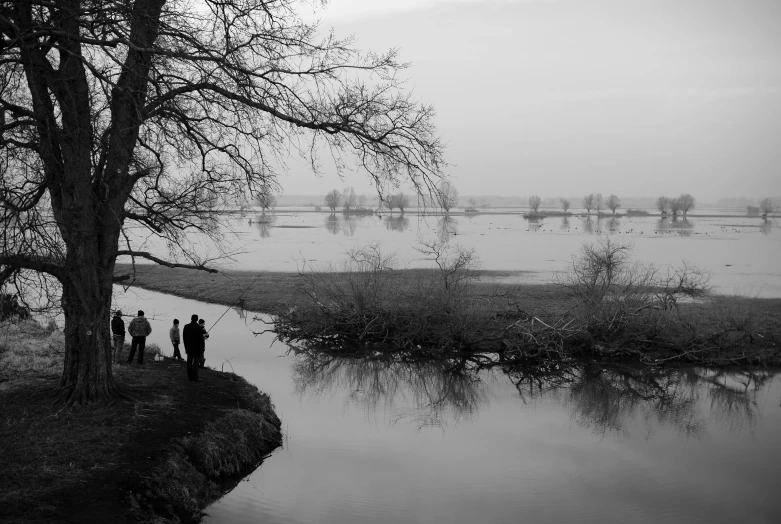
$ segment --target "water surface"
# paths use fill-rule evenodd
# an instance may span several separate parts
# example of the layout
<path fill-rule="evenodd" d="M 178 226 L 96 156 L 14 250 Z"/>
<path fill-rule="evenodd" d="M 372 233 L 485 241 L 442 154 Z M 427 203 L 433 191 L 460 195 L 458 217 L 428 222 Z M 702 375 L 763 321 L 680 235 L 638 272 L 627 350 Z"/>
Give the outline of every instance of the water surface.
<path fill-rule="evenodd" d="M 273 341 L 273 333 L 255 334 L 269 327 L 246 312 L 141 290 L 118 291 L 117 303 L 126 310 L 145 309 L 154 329 L 149 339 L 172 353 L 166 334 L 173 318 L 186 319 L 196 312 L 213 328 L 207 346 L 207 366 L 232 369 L 270 395 L 283 424 L 284 444 L 234 490 L 208 509 L 208 523 L 316 523 L 631 522 L 781 522 L 781 378 L 763 371 L 605 369 L 595 366 L 542 371 L 492 369 L 477 372 L 456 362 L 398 362 L 288 354 L 286 345 Z"/>
<path fill-rule="evenodd" d="M 396 253 L 403 266 L 418 267 L 433 265 L 417 249 L 420 241 L 444 240 L 475 250 L 485 270 L 524 271 L 513 281 L 537 283 L 549 282 L 553 272 L 564 269 L 583 244 L 604 235 L 633 246 L 633 256 L 637 259 L 663 268 L 685 262 L 703 268 L 712 274 L 711 282 L 717 292 L 765 297 L 781 297 L 781 235 L 772 220 L 734 216 L 664 219 L 654 216 L 638 217 L 602 218 L 579 216 L 524 220 L 519 214 L 500 214 L 494 213 L 445 217 L 436 215 L 420 216 L 412 213 L 357 216 L 337 214 L 280 211 L 273 215 L 248 215 L 231 219 L 229 228 L 236 234 L 224 234 L 228 250 L 237 252 L 232 263 L 223 264 L 228 268 L 251 270 L 296 271 L 307 267 L 341 263 L 350 249 L 376 242 L 387 253 Z M 167 253 L 165 247 L 150 239 L 147 248 L 160 253 Z M 214 256 L 215 252 L 204 245 L 202 253 Z"/>

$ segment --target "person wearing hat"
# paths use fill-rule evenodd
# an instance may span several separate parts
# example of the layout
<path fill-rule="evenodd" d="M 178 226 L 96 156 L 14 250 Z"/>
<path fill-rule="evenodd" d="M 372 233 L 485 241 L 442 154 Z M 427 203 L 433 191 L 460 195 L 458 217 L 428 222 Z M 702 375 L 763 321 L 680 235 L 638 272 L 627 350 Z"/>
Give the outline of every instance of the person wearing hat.
<path fill-rule="evenodd" d="M 122 314 L 121 310 L 117 310 L 114 315 L 111 321 L 112 338 L 113 346 L 113 361 L 119 363 L 121 352 L 124 346 L 124 342 L 126 333 L 124 321 L 122 319 Z"/>
<path fill-rule="evenodd" d="M 146 337 L 151 333 L 152 329 L 148 321 L 144 316 L 144 312 L 139 309 L 137 317 L 132 320 L 128 326 L 128 331 L 132 337 L 131 342 L 131 347 L 128 360 L 128 364 L 132 363 L 137 347 L 138 349 L 138 363 L 139 365 L 143 364 L 143 357 L 145 346 Z"/>

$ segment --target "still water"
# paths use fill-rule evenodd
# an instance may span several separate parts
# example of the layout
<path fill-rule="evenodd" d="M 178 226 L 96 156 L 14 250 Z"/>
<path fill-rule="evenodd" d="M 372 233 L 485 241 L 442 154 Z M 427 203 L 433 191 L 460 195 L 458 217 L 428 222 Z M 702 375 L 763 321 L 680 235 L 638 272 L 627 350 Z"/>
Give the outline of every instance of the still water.
<path fill-rule="evenodd" d="M 774 220 L 733 216 L 709 216 L 672 220 L 653 216 L 616 218 L 575 216 L 527 220 L 518 214 L 496 213 L 445 217 L 433 215 L 425 216 L 409 213 L 405 215 L 361 216 L 279 210 L 276 214 L 263 216 L 252 214 L 232 219 L 228 227 L 233 233 L 223 235 L 228 250 L 235 253 L 233 263 L 223 263 L 223 267 L 249 270 L 294 271 L 307 267 L 341 263 L 349 249 L 373 243 L 379 244 L 385 253 L 395 252 L 403 265 L 418 267 L 432 265 L 416 249 L 421 241 L 444 239 L 467 248 L 474 248 L 484 269 L 518 272 L 514 282 L 540 283 L 550 281 L 553 272 L 564 269 L 584 243 L 592 242 L 600 235 L 608 235 L 619 242 L 634 245 L 633 254 L 636 259 L 662 267 L 679 265 L 684 261 L 711 272 L 713 289 L 719 293 L 781 298 L 781 235 Z M 168 250 L 150 238 L 144 247 L 163 254 Z M 204 257 L 217 256 L 216 252 L 204 243 L 202 253 Z"/>
<path fill-rule="evenodd" d="M 207 523 L 455 523 L 664 522 L 687 523 L 742 522 L 781 523 L 781 377 L 766 371 L 746 371 L 606 369 L 592 366 L 535 374 L 497 368 L 475 372 L 453 362 L 404 363 L 335 359 L 302 354 L 294 355 L 270 333 L 254 334 L 270 327 L 250 313 L 152 292 L 117 288 L 116 305 L 128 311 L 143 308 L 154 326 L 150 339 L 171 355 L 167 332 L 173 318 L 185 319 L 197 312 L 212 328 L 206 354 L 208 366 L 235 371 L 270 395 L 283 424 L 284 445 L 225 497 L 207 509 Z"/>

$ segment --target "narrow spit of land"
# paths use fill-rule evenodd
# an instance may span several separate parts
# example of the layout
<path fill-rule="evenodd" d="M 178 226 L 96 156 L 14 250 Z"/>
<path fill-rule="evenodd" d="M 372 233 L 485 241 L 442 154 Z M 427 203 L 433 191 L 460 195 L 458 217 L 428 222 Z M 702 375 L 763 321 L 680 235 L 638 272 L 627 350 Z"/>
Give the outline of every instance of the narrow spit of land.
<path fill-rule="evenodd" d="M 470 323 L 493 326 L 489 342 L 500 332 L 496 350 L 489 344 L 474 344 L 472 351 L 493 351 L 503 353 L 502 340 L 507 332 L 501 327 L 520 319 L 527 324 L 531 319 L 534 329 L 544 327 L 544 335 L 553 341 L 558 357 L 638 359 L 645 364 L 671 361 L 696 362 L 707 365 L 759 364 L 779 365 L 781 358 L 777 342 L 781 336 L 781 300 L 717 295 L 690 302 L 681 302 L 666 320 L 628 327 L 616 333 L 594 333 L 583 327 L 572 335 L 551 329 L 545 322 L 561 325 L 576 316 L 581 321 L 593 313 L 565 289 L 554 284 L 516 284 L 522 272 L 478 271 L 470 289 L 470 298 L 480 306 Z M 328 296 L 311 296 L 311 275 L 276 272 L 228 271 L 216 274 L 183 269 L 146 265 L 118 265 L 116 275 L 134 275 L 127 283 L 138 287 L 203 301 L 237 306 L 248 310 L 282 315 L 282 336 L 314 333 L 327 337 L 333 334 L 349 338 L 351 332 L 333 331 L 332 319 L 318 324 L 323 312 L 330 316 L 334 307 L 346 307 L 335 316 L 346 315 L 348 324 L 358 323 L 359 331 L 365 335 L 366 327 L 360 322 L 379 323 L 350 311 L 350 299 L 339 306 L 319 304 L 319 299 L 328 302 Z M 392 270 L 389 278 L 398 280 L 399 285 L 435 274 L 435 269 Z M 519 349 L 530 341 L 538 346 L 541 340 L 539 331 L 522 333 Z M 350 287 L 348 274 L 331 273 L 329 279 L 346 289 Z M 394 303 L 388 314 L 392 316 L 408 306 Z M 429 329 L 436 332 L 436 321 L 432 318 Z M 551 356 L 549 340 L 543 354 Z"/>
<path fill-rule="evenodd" d="M 139 264 L 134 267 L 129 264 L 116 264 L 115 276 L 129 275 L 121 284 L 135 286 L 150 290 L 211 303 L 242 307 L 247 310 L 279 315 L 291 308 L 311 305 L 311 300 L 304 292 L 306 281 L 299 273 L 232 270 L 211 273 L 180 268 L 170 268 L 149 264 Z M 508 293 L 513 292 L 519 307 L 536 311 L 563 312 L 573 305 L 572 298 L 567 296 L 554 286 L 533 284 L 521 285 L 511 283 L 532 272 L 480 270 L 474 273 L 480 278 L 475 285 L 475 293 L 490 301 L 492 310 L 498 311 L 507 307 Z M 437 272 L 432 269 L 405 269 L 398 272 L 413 279 L 418 274 Z"/>
<path fill-rule="evenodd" d="M 202 509 L 222 495 L 222 481 L 251 472 L 281 441 L 280 424 L 268 397 L 236 375 L 203 369 L 198 383 L 187 381 L 185 364 L 168 359 L 155 361 L 150 350 L 143 366 L 122 364 L 114 368 L 115 381 L 127 397 L 113 403 L 61 409 L 52 404 L 62 365 L 62 334 L 31 321 L 0 323 L 0 403 L 3 407 L 0 425 L 0 521 L 19 523 L 83 523 L 192 522 L 199 519 Z"/>

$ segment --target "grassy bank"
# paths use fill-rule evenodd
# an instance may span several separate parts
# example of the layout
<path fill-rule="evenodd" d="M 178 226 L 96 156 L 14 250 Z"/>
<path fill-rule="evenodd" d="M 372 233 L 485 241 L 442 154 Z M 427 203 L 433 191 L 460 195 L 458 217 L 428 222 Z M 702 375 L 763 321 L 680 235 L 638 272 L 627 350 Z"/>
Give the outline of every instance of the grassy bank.
<path fill-rule="evenodd" d="M 51 404 L 62 366 L 63 334 L 30 321 L 0 323 L 0 402 L 4 408 L 0 426 L 0 522 L 192 522 L 199 519 L 202 509 L 222 495 L 220 483 L 223 479 L 251 472 L 281 441 L 280 424 L 268 397 L 234 374 L 203 370 L 200 383 L 188 382 L 184 365 L 170 360 L 154 361 L 151 347 L 144 365 L 115 365 L 115 381 L 131 400 L 59 411 Z"/>

